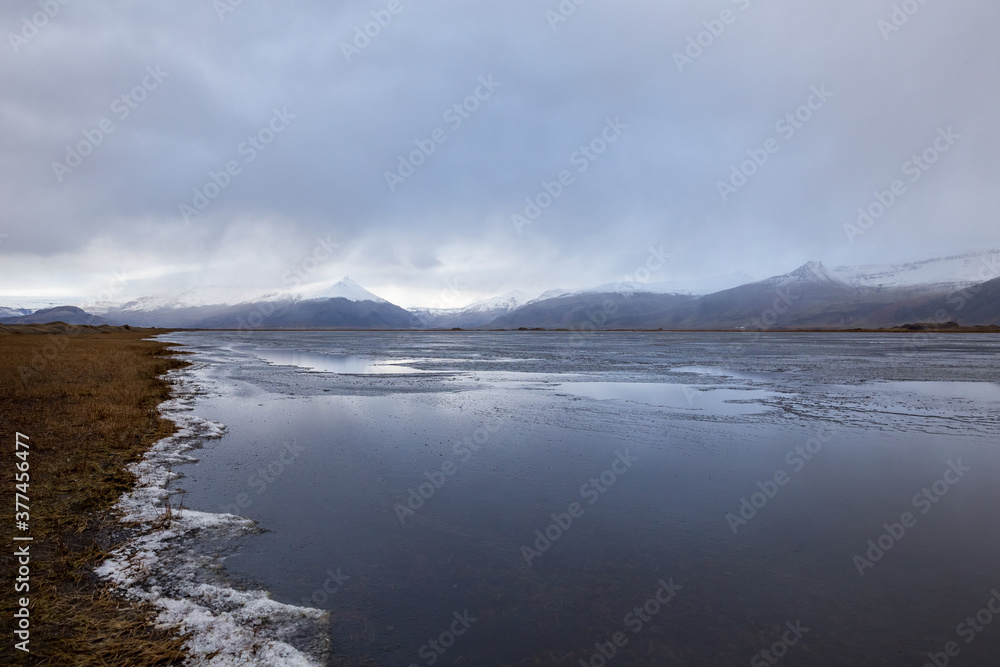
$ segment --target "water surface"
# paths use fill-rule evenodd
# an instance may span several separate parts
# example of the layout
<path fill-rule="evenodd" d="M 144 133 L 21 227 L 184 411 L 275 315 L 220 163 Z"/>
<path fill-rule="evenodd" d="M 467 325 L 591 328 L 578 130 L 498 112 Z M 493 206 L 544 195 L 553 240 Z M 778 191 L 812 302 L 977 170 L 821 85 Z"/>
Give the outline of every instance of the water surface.
<path fill-rule="evenodd" d="M 982 609 L 1000 583 L 1000 488 L 998 339 L 987 336 L 934 336 L 914 348 L 895 335 L 605 334 L 584 338 L 538 333 L 273 333 L 171 333 L 195 351 L 206 392 L 194 406 L 198 415 L 227 424 L 228 432 L 184 472 L 185 506 L 250 516 L 270 532 L 247 539 L 225 565 L 230 577 L 269 589 L 277 600 L 331 610 L 335 665 L 493 665 L 744 665 L 782 639 L 789 622 L 808 629 L 781 661 L 789 665 L 921 665 L 952 640 L 961 644 L 961 665 L 987 665 L 1000 653 L 1000 626 L 987 628 L 967 644 L 955 633 L 958 622 Z M 908 512 L 914 521 L 871 565 L 858 564 L 885 536 Z M 612 659 L 593 657 L 621 631 Z M 666 605 L 649 600 L 665 599 L 664 584 L 677 587 Z"/>

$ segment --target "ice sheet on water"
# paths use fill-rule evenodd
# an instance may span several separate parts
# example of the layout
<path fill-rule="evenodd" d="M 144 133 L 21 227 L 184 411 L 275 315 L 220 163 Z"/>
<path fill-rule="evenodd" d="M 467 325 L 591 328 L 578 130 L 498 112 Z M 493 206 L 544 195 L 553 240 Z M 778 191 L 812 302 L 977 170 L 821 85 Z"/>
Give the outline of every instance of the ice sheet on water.
<path fill-rule="evenodd" d="M 161 405 L 161 413 L 176 423 L 178 432 L 157 442 L 140 461 L 129 467 L 137 479 L 135 487 L 121 498 L 117 506 L 133 536 L 97 570 L 98 575 L 111 581 L 127 597 L 148 602 L 157 610 L 157 624 L 173 628 L 186 637 L 185 647 L 191 657 L 189 664 L 220 666 L 255 664 L 305 666 L 325 664 L 328 651 L 327 612 L 274 602 L 266 591 L 237 589 L 229 585 L 220 573 L 222 553 L 207 546 L 232 544 L 233 539 L 260 531 L 252 520 L 228 514 L 216 514 L 184 510 L 168 512 L 169 482 L 179 476 L 173 467 L 196 460 L 188 452 L 223 434 L 224 426 L 193 415 L 190 408 L 197 390 L 192 368 L 170 372 L 177 397 Z"/>
<path fill-rule="evenodd" d="M 407 360 L 393 360 L 383 361 L 355 356 L 312 353 L 293 350 L 265 350 L 254 353 L 269 364 L 283 366 L 293 366 L 313 371 L 326 373 L 366 375 L 379 374 L 413 374 L 425 372 L 418 369 L 406 366 Z"/>
<path fill-rule="evenodd" d="M 556 391 L 597 400 L 616 400 L 637 402 L 673 410 L 703 412 L 723 416 L 751 415 L 764 413 L 775 408 L 759 402 L 779 395 L 773 392 L 755 389 L 742 389 L 684 385 L 664 383 L 614 382 L 568 382 L 560 385 Z"/>

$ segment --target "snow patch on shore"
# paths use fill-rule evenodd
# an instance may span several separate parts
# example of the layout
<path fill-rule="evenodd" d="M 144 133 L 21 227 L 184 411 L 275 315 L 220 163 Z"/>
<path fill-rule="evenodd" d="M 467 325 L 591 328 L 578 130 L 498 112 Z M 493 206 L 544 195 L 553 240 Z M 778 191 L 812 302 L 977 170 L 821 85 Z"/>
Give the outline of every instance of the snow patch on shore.
<path fill-rule="evenodd" d="M 172 628 L 185 637 L 191 665 L 231 666 L 252 664 L 303 667 L 325 664 L 329 651 L 328 612 L 274 602 L 267 591 L 235 589 L 224 580 L 222 563 L 238 538 L 262 532 L 253 520 L 233 515 L 170 509 L 169 483 L 180 476 L 173 468 L 196 460 L 189 452 L 202 446 L 206 440 L 223 436 L 224 426 L 193 415 L 191 410 L 198 388 L 193 372 L 197 366 L 168 373 L 176 397 L 160 405 L 160 413 L 177 424 L 177 433 L 156 443 L 140 461 L 128 467 L 137 479 L 135 487 L 118 501 L 117 508 L 134 536 L 97 569 L 98 576 L 111 580 L 127 598 L 149 602 L 158 612 L 156 624 Z"/>

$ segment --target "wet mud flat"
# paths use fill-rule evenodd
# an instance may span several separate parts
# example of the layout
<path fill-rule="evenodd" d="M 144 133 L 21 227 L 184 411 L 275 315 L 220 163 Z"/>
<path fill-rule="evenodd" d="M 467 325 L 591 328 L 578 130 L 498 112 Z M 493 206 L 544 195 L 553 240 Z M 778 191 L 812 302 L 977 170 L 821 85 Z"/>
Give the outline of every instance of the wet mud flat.
<path fill-rule="evenodd" d="M 913 346 L 897 334 L 605 334 L 582 336 L 536 333 L 190 333 L 165 336 L 188 347 L 198 362 L 189 379 L 201 388 L 188 407 L 200 418 L 225 425 L 225 431 L 177 469 L 185 506 L 202 513 L 231 513 L 257 522 L 224 560 L 226 577 L 290 606 L 329 611 L 330 665 L 710 665 L 729 664 L 874 665 L 923 664 L 949 649 L 956 664 L 989 664 L 1000 651 L 1000 624 L 984 623 L 1000 582 L 996 564 L 1000 558 L 1000 439 L 1000 339 L 985 335 L 932 335 Z"/>

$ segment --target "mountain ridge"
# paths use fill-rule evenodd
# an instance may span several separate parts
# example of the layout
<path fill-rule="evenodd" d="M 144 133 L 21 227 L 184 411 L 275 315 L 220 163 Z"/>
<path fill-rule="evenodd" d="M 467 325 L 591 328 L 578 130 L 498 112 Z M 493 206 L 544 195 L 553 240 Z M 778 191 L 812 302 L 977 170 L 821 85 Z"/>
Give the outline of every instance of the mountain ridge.
<path fill-rule="evenodd" d="M 235 304 L 205 302 L 215 288 L 198 289 L 170 297 L 145 297 L 122 304 L 93 304 L 91 313 L 74 306 L 32 312 L 0 307 L 1 323 L 38 322 L 37 317 L 55 316 L 58 310 L 78 324 L 102 323 L 185 328 L 297 328 L 479 329 L 538 328 L 603 329 L 613 328 L 734 329 L 809 327 L 886 327 L 921 321 L 938 321 L 943 312 L 968 325 L 1000 323 L 1000 298 L 995 298 L 995 280 L 1000 277 L 1000 251 L 987 250 L 894 265 L 828 268 L 820 261 L 809 261 L 789 272 L 705 294 L 667 290 L 678 283 L 614 283 L 581 290 L 553 289 L 534 298 L 517 290 L 458 308 L 402 308 L 376 295 L 346 276 L 335 282 L 315 283 L 247 298 Z"/>

